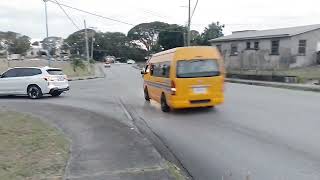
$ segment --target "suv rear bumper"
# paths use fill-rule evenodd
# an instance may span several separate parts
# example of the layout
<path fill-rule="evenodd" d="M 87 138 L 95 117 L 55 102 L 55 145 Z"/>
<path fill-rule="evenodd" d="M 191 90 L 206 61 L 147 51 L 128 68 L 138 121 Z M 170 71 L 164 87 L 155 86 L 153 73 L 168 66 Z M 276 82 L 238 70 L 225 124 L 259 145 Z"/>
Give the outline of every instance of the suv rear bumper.
<path fill-rule="evenodd" d="M 54 88 L 50 89 L 49 94 L 53 93 L 54 92 L 63 92 L 68 91 L 71 89 L 68 87 L 66 88 Z"/>

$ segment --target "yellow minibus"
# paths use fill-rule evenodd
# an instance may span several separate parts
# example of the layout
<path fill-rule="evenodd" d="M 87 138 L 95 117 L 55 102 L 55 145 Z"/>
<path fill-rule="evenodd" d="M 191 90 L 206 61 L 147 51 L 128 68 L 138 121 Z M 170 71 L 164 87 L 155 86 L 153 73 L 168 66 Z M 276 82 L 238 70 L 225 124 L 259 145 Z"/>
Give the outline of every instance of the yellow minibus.
<path fill-rule="evenodd" d="M 204 47 L 181 47 L 161 52 L 153 55 L 141 72 L 143 74 L 144 84 L 144 92 L 145 100 L 150 101 L 150 99 L 154 100 L 160 103 L 163 112 L 168 112 L 172 109 L 203 107 L 213 107 L 224 102 L 224 77 L 225 73 L 223 61 L 218 49 L 214 47 L 202 46 Z"/>

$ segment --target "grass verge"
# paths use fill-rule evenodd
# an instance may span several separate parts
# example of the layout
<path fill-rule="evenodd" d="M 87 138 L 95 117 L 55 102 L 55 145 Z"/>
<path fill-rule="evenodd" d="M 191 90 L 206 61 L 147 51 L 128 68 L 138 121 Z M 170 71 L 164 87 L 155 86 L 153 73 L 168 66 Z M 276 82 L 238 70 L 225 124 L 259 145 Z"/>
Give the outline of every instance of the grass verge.
<path fill-rule="evenodd" d="M 70 62 L 60 61 L 55 61 L 51 63 L 51 67 L 61 68 L 68 77 L 82 77 L 94 75 L 94 67 L 91 63 L 91 72 L 89 72 L 86 63 L 84 68 L 81 68 L 77 67 L 75 72 L 73 69 L 73 67 Z M 9 63 L 9 67 L 43 67 L 48 65 L 48 61 L 46 60 L 25 60 L 21 61 L 10 61 Z M 0 59 L 0 74 L 7 70 L 8 68 L 8 62 L 2 59 Z"/>
<path fill-rule="evenodd" d="M 183 175 L 180 168 L 179 168 L 174 164 L 170 162 L 167 161 L 167 164 L 169 172 L 175 179 L 176 180 L 187 180 L 188 178 Z"/>
<path fill-rule="evenodd" d="M 250 71 L 244 70 L 232 70 L 228 71 L 228 73 L 235 74 L 254 75 L 267 75 L 272 76 L 270 75 L 281 76 L 294 76 L 298 77 L 299 82 L 302 83 L 303 83 L 309 80 L 320 80 L 320 66 L 310 66 L 312 67 L 298 68 L 290 69 L 286 70 L 282 70 L 266 71 L 260 70 L 256 71 L 254 70 Z"/>
<path fill-rule="evenodd" d="M 40 120 L 27 115 L 14 112 L 6 112 L 0 111 L 0 175 L 1 179 L 27 179 L 31 180 L 40 179 L 47 179 L 58 180 L 63 179 L 64 172 L 69 154 L 69 143 L 60 132 L 44 123 Z"/>

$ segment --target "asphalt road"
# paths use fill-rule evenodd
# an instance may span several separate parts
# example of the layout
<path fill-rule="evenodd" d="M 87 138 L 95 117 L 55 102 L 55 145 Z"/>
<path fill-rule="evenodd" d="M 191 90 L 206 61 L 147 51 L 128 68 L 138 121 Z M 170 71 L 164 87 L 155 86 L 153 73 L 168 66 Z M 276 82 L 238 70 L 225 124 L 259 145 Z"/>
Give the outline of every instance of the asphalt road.
<path fill-rule="evenodd" d="M 142 81 L 140 72 L 129 65 L 114 65 L 109 69 L 105 69 L 106 78 L 96 80 L 71 82 L 72 91 L 59 98 L 47 98 L 39 101 L 43 102 L 88 110 L 112 117 L 131 126 L 131 122 L 127 121 L 119 103 L 119 98 L 124 102 L 131 112 L 144 119 L 152 130 L 158 135 L 175 154 L 194 178 L 198 180 L 239 180 L 243 179 L 258 180 L 299 180 L 303 179 L 314 180 L 320 180 L 320 134 L 319 130 L 320 124 L 319 110 L 320 106 L 320 94 L 316 93 L 236 84 L 226 84 L 226 103 L 213 109 L 202 109 L 177 111 L 166 114 L 161 111 L 159 105 L 154 102 L 148 103 L 143 100 Z M 9 101 L 21 101 L 14 98 Z"/>

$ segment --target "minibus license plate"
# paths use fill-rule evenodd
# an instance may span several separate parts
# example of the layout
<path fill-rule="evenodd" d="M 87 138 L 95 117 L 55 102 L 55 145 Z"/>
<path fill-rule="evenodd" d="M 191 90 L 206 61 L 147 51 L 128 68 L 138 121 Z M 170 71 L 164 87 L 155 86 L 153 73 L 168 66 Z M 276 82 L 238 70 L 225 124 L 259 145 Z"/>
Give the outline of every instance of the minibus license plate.
<path fill-rule="evenodd" d="M 203 94 L 207 93 L 207 88 L 203 87 L 193 87 L 193 92 L 196 94 Z"/>

